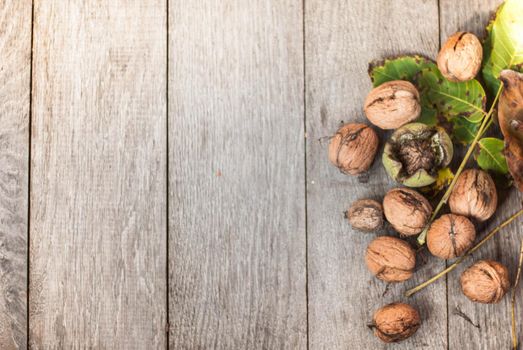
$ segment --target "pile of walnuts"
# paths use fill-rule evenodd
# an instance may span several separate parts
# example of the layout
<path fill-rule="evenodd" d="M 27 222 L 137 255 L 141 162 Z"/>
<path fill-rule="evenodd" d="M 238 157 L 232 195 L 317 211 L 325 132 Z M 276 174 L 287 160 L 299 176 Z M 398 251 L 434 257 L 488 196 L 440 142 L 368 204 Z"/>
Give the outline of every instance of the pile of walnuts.
<path fill-rule="evenodd" d="M 427 247 L 431 254 L 442 259 L 452 259 L 460 256 L 473 246 L 476 236 L 475 223 L 489 219 L 496 210 L 498 198 L 494 181 L 487 172 L 477 169 L 469 169 L 460 174 L 449 199 L 450 212 L 432 221 L 433 208 L 428 200 L 420 193 L 413 189 L 433 184 L 436 180 L 439 170 L 449 165 L 453 156 L 453 143 L 444 129 L 414 122 L 421 114 L 420 94 L 411 82 L 398 80 L 384 83 L 369 93 L 364 104 L 365 115 L 371 124 L 385 130 L 394 130 L 384 148 L 382 161 L 388 174 L 402 186 L 391 190 L 385 195 L 381 203 L 373 199 L 358 199 L 345 214 L 353 228 L 365 232 L 376 232 L 381 230 L 387 221 L 400 237 L 379 236 L 370 243 L 366 251 L 365 262 L 372 275 L 379 279 L 390 283 L 406 281 L 412 277 L 416 263 L 416 252 L 404 238 L 418 235 L 430 224 L 427 233 Z M 373 128 L 367 124 L 353 123 L 342 126 L 331 139 L 329 147 L 329 159 L 342 173 L 356 175 L 368 171 L 378 151 L 379 139 Z M 482 46 L 477 37 L 470 33 L 458 32 L 450 37 L 439 53 L 437 60 L 438 67 L 445 78 L 451 81 L 466 81 L 475 78 L 481 65 L 482 57 Z M 498 262 L 483 259 L 470 267 L 461 275 L 462 292 L 472 301 L 482 303 L 498 303 L 510 287 L 507 268 Z M 393 303 L 380 308 L 374 315 L 373 322 L 374 334 L 386 343 L 400 341 L 413 335 L 421 324 L 420 314 L 411 306 L 403 303 Z"/>

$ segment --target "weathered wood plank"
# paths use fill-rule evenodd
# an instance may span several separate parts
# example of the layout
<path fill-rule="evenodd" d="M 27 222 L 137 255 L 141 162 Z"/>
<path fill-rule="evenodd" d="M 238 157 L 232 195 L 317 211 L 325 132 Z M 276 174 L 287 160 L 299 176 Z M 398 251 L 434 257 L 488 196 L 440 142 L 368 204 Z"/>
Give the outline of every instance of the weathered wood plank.
<path fill-rule="evenodd" d="M 27 345 L 27 238 L 29 131 L 31 27 L 31 0 L 5 0 L 0 7 L 0 348 L 9 350 L 14 349 L 25 349 Z"/>
<path fill-rule="evenodd" d="M 169 239 L 170 349 L 302 349 L 306 347 L 306 309 L 303 90 L 302 3 L 298 0 L 257 0 L 247 3 L 240 0 L 196 2 L 176 0 L 170 1 L 169 124 L 169 182 L 170 234 Z"/>
<path fill-rule="evenodd" d="M 33 88 L 33 103 L 30 252 L 30 346 L 35 349 L 158 349 L 166 347 L 166 151 L 166 2 L 162 0 L 116 1 L 87 0 L 83 1 L 35 1 Z"/>
<path fill-rule="evenodd" d="M 448 284 L 449 298 L 448 302 L 449 326 L 449 348 L 458 350 L 465 349 L 507 349 L 511 347 L 510 328 L 510 314 L 509 310 L 510 298 L 506 296 L 498 305 L 484 305 L 472 303 L 461 292 L 459 277 L 464 270 L 476 261 L 486 258 L 500 261 L 509 267 L 512 280 L 515 276 L 522 236 L 520 234 L 521 223 L 517 222 L 505 229 L 495 238 L 448 276 Z M 480 38 L 484 36 L 484 29 L 491 14 L 502 1 L 498 0 L 472 0 L 460 1 L 442 0 L 440 5 L 441 13 L 441 40 L 443 44 L 447 37 L 457 31 L 470 31 L 476 33 Z M 521 207 L 521 197 L 514 188 L 508 196 L 500 195 L 502 201 L 495 215 L 486 225 L 476 225 L 480 237 L 486 234 L 487 230 L 496 226 L 511 214 Z M 518 301 L 523 295 L 520 290 Z M 470 323 L 463 315 L 471 319 Z M 523 318 L 519 317 L 519 323 Z"/>
<path fill-rule="evenodd" d="M 361 198 L 382 199 L 387 190 L 395 185 L 388 179 L 378 158 L 370 171 L 368 182 L 363 184 L 356 178 L 343 175 L 327 161 L 327 141 L 321 138 L 333 134 L 342 122 L 355 121 L 366 122 L 362 109 L 364 99 L 371 87 L 367 72 L 367 63 L 374 59 L 407 52 L 416 52 L 435 57 L 438 47 L 438 5 L 436 0 L 416 1 L 338 1 L 306 0 L 306 55 L 307 167 L 308 229 L 309 337 L 310 349 L 375 349 L 384 348 L 367 327 L 375 310 L 387 303 L 395 301 L 407 301 L 418 308 L 424 322 L 417 335 L 394 348 L 408 349 L 419 348 L 441 349 L 446 347 L 447 337 L 446 283 L 431 286 L 425 293 L 408 300 L 401 296 L 405 289 L 421 281 L 444 267 L 444 262 L 432 258 L 418 271 L 413 279 L 404 284 L 394 285 L 386 292 L 386 284 L 373 278 L 367 270 L 364 261 L 365 248 L 375 236 L 352 231 L 342 214 L 354 200 Z"/>

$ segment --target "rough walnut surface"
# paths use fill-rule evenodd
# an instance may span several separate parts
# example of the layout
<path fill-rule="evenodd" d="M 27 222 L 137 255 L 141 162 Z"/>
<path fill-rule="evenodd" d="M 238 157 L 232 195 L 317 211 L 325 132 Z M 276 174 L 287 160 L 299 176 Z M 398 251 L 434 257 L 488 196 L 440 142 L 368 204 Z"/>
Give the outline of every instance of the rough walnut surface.
<path fill-rule="evenodd" d="M 470 169 L 464 171 L 459 177 L 449 199 L 449 205 L 452 213 L 461 215 L 476 219 L 481 222 L 490 218 L 495 212 L 497 207 L 498 199 L 497 193 L 494 181 L 488 173 L 482 170 L 476 169 Z"/>
<path fill-rule="evenodd" d="M 481 303 L 498 303 L 510 288 L 510 284 L 508 270 L 503 264 L 490 260 L 482 260 L 475 263 L 462 273 L 460 280 L 462 291 L 470 300 Z"/>
<path fill-rule="evenodd" d="M 383 307 L 376 311 L 373 318 L 374 324 L 374 333 L 378 338 L 387 343 L 401 341 L 413 335 L 417 330 L 421 324 L 420 316 L 416 309 L 407 304 L 401 303 L 393 303 Z"/>
<path fill-rule="evenodd" d="M 367 199 L 361 199 L 353 203 L 347 213 L 347 217 L 352 227 L 365 232 L 370 232 L 378 230 L 383 226 L 383 209 L 381 204 L 375 200 Z"/>
<path fill-rule="evenodd" d="M 443 46 L 437 57 L 437 64 L 439 69 L 444 77 L 453 82 L 466 81 L 473 79 L 477 74 L 481 66 L 483 51 L 481 43 L 477 37 L 473 34 L 465 32 L 457 32 L 451 36 Z"/>
<path fill-rule="evenodd" d="M 367 266 L 374 276 L 382 280 L 388 282 L 399 282 L 407 280 L 412 276 L 415 265 L 415 252 L 408 243 L 398 238 L 387 236 L 380 236 L 372 241 L 367 248 L 365 259 Z"/>
<path fill-rule="evenodd" d="M 409 177 L 421 169 L 431 172 L 435 166 L 436 156 L 432 148 L 432 144 L 431 139 L 413 139 L 404 142 L 398 149 L 397 154 L 399 161 L 404 165 L 404 169 Z"/>
<path fill-rule="evenodd" d="M 394 229 L 403 235 L 410 236 L 415 235 L 421 232 L 429 220 L 432 210 L 431 206 L 427 199 L 414 190 L 407 188 L 397 188 L 389 191 L 385 196 L 383 204 L 385 216 Z"/>
<path fill-rule="evenodd" d="M 475 228 L 470 220 L 463 216 L 452 214 L 445 214 L 433 222 L 427 234 L 427 246 L 429 250 L 433 255 L 443 259 L 450 259 L 461 255 L 472 246 L 476 236 Z"/>
<path fill-rule="evenodd" d="M 379 142 L 378 136 L 374 130 L 365 124 L 354 124 L 350 123 L 343 126 L 338 130 L 331 140 L 329 147 L 329 160 L 345 174 L 356 175 L 367 171 L 373 162 L 378 148 Z"/>
<path fill-rule="evenodd" d="M 364 110 L 367 117 L 370 122 L 382 129 L 396 129 L 418 118 L 421 112 L 420 99 L 419 93 L 414 85 L 407 81 L 396 80 L 384 83 L 378 87 L 375 88 L 368 94 L 364 104 Z"/>

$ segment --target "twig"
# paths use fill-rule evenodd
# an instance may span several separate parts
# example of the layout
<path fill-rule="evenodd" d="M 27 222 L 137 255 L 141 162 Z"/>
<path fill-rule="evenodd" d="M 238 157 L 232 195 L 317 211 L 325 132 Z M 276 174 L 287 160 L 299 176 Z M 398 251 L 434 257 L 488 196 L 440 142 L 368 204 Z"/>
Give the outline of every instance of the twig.
<path fill-rule="evenodd" d="M 447 202 L 454 187 L 461 173 L 464 169 L 477 144 L 479 140 L 486 130 L 491 125 L 490 121 L 497 102 L 503 88 L 502 84 L 498 89 L 497 93 L 489 111 L 485 116 L 480 127 L 468 149 L 450 184 L 445 193 L 438 204 L 425 228 L 418 237 L 418 244 L 423 245 L 425 244 L 427 232 L 431 224 L 434 220 L 439 212 L 442 208 Z"/>
<path fill-rule="evenodd" d="M 457 259 L 454 263 L 450 265 L 445 269 L 431 278 L 415 287 L 406 291 L 404 296 L 409 297 L 428 286 L 437 280 L 453 270 L 467 257 L 473 253 L 480 248 L 483 244 L 489 240 L 498 232 L 513 221 L 518 217 L 523 214 L 523 209 L 521 209 L 491 231 L 480 241 L 476 245 L 470 249 L 463 255 Z"/>
<path fill-rule="evenodd" d="M 512 325 L 512 330 L 513 350 L 517 350 L 518 344 L 518 338 L 516 328 L 515 307 L 516 299 L 516 295 L 517 287 L 519 283 L 523 261 L 523 239 L 522 241 L 520 251 L 519 261 L 518 266 L 516 278 L 514 284 L 512 291 L 511 309 Z"/>

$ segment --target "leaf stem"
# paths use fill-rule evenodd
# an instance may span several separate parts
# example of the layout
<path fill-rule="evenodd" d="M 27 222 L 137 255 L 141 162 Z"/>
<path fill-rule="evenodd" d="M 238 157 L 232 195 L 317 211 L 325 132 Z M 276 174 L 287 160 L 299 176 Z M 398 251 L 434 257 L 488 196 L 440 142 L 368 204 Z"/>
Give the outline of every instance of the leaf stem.
<path fill-rule="evenodd" d="M 454 263 L 450 265 L 445 269 L 429 279 L 415 287 L 410 289 L 405 292 L 405 296 L 409 297 L 428 286 L 437 280 L 453 270 L 467 257 L 479 249 L 483 244 L 489 240 L 498 232 L 513 221 L 518 217 L 523 214 L 523 209 L 521 209 L 491 231 L 480 241 L 476 245 L 470 249 L 463 255 L 457 259 Z"/>
<path fill-rule="evenodd" d="M 512 329 L 513 350 L 517 350 L 518 344 L 518 338 L 516 328 L 515 308 L 517 287 L 520 280 L 521 271 L 523 263 L 523 242 L 522 240 L 520 251 L 519 260 L 516 278 L 514 284 L 512 291 L 511 306 Z"/>
<path fill-rule="evenodd" d="M 438 204 L 432 214 L 432 215 L 424 229 L 418 237 L 418 244 L 423 245 L 425 244 L 427 232 L 431 224 L 434 220 L 444 205 L 446 204 L 459 177 L 459 176 L 464 169 L 477 144 L 479 140 L 486 130 L 491 125 L 490 121 L 493 113 L 495 109 L 495 106 L 500 96 L 503 86 L 504 85 L 500 85 L 497 92 L 494 100 L 488 112 L 483 119 L 482 123 L 473 140 L 469 147 L 456 172 L 455 175 L 446 191 Z"/>

